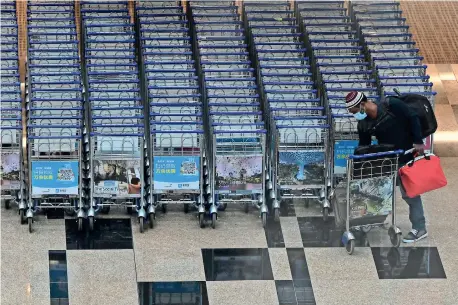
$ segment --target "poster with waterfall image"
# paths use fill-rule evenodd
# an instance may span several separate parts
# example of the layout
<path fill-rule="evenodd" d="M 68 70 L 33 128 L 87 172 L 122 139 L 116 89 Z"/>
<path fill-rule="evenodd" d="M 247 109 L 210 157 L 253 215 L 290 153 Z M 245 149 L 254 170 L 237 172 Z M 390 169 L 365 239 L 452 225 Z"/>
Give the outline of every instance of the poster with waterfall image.
<path fill-rule="evenodd" d="M 279 151 L 278 178 L 279 185 L 289 186 L 314 185 L 324 184 L 325 176 L 325 170 L 324 165 L 325 155 L 323 151 L 302 150 L 304 151 Z"/>

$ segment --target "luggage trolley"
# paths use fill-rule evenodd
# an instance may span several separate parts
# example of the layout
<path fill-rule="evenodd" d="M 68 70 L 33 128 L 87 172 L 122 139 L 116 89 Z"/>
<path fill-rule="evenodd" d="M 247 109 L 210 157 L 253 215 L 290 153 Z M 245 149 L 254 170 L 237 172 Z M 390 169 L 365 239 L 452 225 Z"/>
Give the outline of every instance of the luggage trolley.
<path fill-rule="evenodd" d="M 203 175 L 205 143 L 201 96 L 194 64 L 189 34 L 188 22 L 180 2 L 174 1 L 151 2 L 139 1 L 135 5 L 141 44 L 141 56 L 145 88 L 145 96 L 149 97 L 150 137 L 149 150 L 150 165 L 149 169 L 150 183 L 148 198 L 148 206 L 149 224 L 152 229 L 158 207 L 165 213 L 169 204 L 183 204 L 185 213 L 189 212 L 191 206 L 197 209 L 202 219 L 205 212 L 203 196 Z"/>
<path fill-rule="evenodd" d="M 26 216 L 31 233 L 34 213 L 41 209 L 50 209 L 63 208 L 70 215 L 77 215 L 79 229 L 81 230 L 85 214 L 83 209 L 85 196 L 83 189 L 82 170 L 84 166 L 82 157 L 84 152 L 83 131 L 83 96 L 74 11 L 74 4 L 67 2 L 35 2 L 30 1 L 27 5 L 28 13 L 28 65 L 26 84 L 28 165 L 29 191 L 29 200 L 26 210 L 20 209 L 21 218 Z"/>
<path fill-rule="evenodd" d="M 124 206 L 129 214 L 136 210 L 140 229 L 143 233 L 146 220 L 145 179 L 144 163 L 146 151 L 144 119 L 144 112 L 138 75 L 135 45 L 134 25 L 130 20 L 128 1 L 111 1 L 103 2 L 81 1 L 82 38 L 84 47 L 85 77 L 89 113 L 87 119 L 90 149 L 89 153 L 90 205 L 87 213 L 90 231 L 94 228 L 95 216 L 97 212 L 108 213 L 111 206 Z"/>
<path fill-rule="evenodd" d="M 302 36 L 296 23 L 294 11 L 288 1 L 278 1 L 276 2 L 267 2 L 245 3 L 243 7 L 246 27 L 250 29 L 249 37 L 256 62 L 264 106 L 264 110 L 268 128 L 268 164 L 272 163 L 272 168 L 268 170 L 269 176 L 269 198 L 272 202 L 274 219 L 279 220 L 280 205 L 286 200 L 303 199 L 307 207 L 311 199 L 321 203 L 324 217 L 327 218 L 330 206 L 326 194 L 327 169 L 326 154 L 329 128 L 322 104 L 313 81 L 309 59 L 306 55 L 307 50 L 302 43 Z M 311 170 L 316 177 L 311 179 Z"/>
<path fill-rule="evenodd" d="M 406 19 L 402 17 L 402 12 L 400 9 L 400 3 L 392 1 L 378 3 L 365 1 L 363 2 L 358 1 L 356 2 L 351 2 L 349 7 L 355 30 L 359 33 L 365 45 L 365 50 L 371 62 L 372 68 L 375 73 L 381 97 L 396 95 L 396 90 L 406 93 L 418 94 L 427 97 L 433 106 L 436 92 L 432 91 L 433 84 L 429 81 L 429 77 L 426 73 L 427 66 L 422 63 L 423 57 L 419 55 L 419 50 L 412 39 L 412 35 L 409 31 L 409 27 L 406 23 Z M 424 140 L 428 150 L 432 151 L 433 147 L 432 142 L 432 135 Z"/>
<path fill-rule="evenodd" d="M 355 245 L 355 238 L 351 230 L 356 227 L 366 226 L 365 227 L 383 226 L 387 216 L 391 213 L 392 223 L 388 231 L 392 245 L 395 247 L 399 247 L 402 237 L 402 232 L 396 225 L 396 195 L 395 193 L 398 169 L 398 158 L 404 152 L 400 150 L 398 151 L 393 151 L 359 155 L 352 155 L 348 157 L 347 164 L 346 195 L 345 231 L 342 237 L 342 242 L 345 246 L 347 253 L 352 255 Z"/>
<path fill-rule="evenodd" d="M 11 204 L 17 204 L 23 212 L 25 208 L 23 153 L 22 140 L 22 101 L 19 75 L 18 52 L 18 28 L 16 14 L 16 6 L 15 2 L 2 2 L 1 5 L 1 68 L 1 94 L 0 98 L 1 104 L 0 110 L 1 126 L 1 171 L 0 175 L 1 189 L 1 199 L 4 203 L 6 209 L 11 208 Z"/>
<path fill-rule="evenodd" d="M 201 80 L 201 90 L 203 97 L 208 153 L 208 173 L 207 204 L 213 227 L 215 227 L 218 209 L 224 210 L 228 204 L 242 204 L 246 213 L 251 205 L 259 208 L 263 226 L 267 222 L 267 206 L 265 202 L 265 147 L 265 133 L 259 96 L 245 39 L 245 32 L 238 7 L 234 1 L 221 2 L 211 1 L 190 1 L 187 7 L 188 16 L 194 26 L 192 34 L 199 76 Z"/>

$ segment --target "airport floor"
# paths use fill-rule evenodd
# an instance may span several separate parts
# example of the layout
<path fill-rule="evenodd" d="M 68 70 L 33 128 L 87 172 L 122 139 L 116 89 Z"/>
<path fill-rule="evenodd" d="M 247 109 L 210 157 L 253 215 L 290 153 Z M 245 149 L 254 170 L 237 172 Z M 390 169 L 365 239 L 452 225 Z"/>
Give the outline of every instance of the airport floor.
<path fill-rule="evenodd" d="M 1 305 L 45 304 L 100 305 L 155 305 L 172 304 L 247 305 L 293 304 L 344 305 L 408 304 L 413 305 L 457 305 L 458 277 L 458 244 L 455 237 L 458 220 L 458 158 L 443 158 L 442 163 L 449 182 L 447 187 L 423 196 L 429 237 L 415 244 L 403 244 L 399 249 L 392 248 L 386 230 L 376 227 L 367 234 L 359 233 L 356 251 L 350 257 L 340 243 L 341 231 L 335 227 L 332 217 L 325 223 L 320 216 L 320 208 L 313 206 L 307 208 L 299 202 L 283 206 L 279 224 L 269 220 L 267 228 L 263 230 L 257 210 L 244 214 L 242 207 L 232 206 L 220 213 L 216 229 L 199 227 L 194 213 L 184 214 L 181 207 L 169 207 L 167 214 L 159 214 L 154 228 L 140 235 L 137 220 L 128 217 L 124 210 L 114 210 L 97 220 L 95 233 L 78 233 L 76 222 L 57 213 L 39 216 L 34 224 L 35 233 L 29 234 L 27 226 L 19 224 L 19 218 L 14 209 L 1 211 Z M 405 234 L 410 230 L 407 205 L 397 196 L 397 224 Z"/>

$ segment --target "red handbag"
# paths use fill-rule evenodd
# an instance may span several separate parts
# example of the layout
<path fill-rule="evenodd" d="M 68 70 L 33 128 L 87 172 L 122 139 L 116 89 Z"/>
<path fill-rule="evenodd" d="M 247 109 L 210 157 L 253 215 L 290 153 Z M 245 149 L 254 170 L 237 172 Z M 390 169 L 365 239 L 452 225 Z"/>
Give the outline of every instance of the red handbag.
<path fill-rule="evenodd" d="M 399 169 L 399 177 L 408 197 L 413 198 L 427 192 L 441 188 L 448 184 L 440 163 L 440 158 L 432 154 L 427 154 L 422 156 L 417 157 Z"/>

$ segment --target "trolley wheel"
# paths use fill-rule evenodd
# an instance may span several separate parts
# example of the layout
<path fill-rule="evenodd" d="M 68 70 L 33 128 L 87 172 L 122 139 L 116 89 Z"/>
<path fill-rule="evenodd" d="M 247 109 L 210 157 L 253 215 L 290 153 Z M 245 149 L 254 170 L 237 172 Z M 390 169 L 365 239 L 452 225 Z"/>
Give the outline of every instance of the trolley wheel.
<path fill-rule="evenodd" d="M 10 201 L 11 200 L 5 200 L 5 209 L 7 209 L 7 210 L 11 208 Z"/>
<path fill-rule="evenodd" d="M 34 218 L 31 217 L 27 218 L 27 220 L 29 233 L 32 233 L 33 231 L 32 225 L 33 223 L 33 219 Z"/>
<path fill-rule="evenodd" d="M 20 211 L 19 209 L 20 219 L 20 224 L 25 224 L 27 222 L 25 216 L 25 211 L 26 210 L 22 209 Z"/>
<path fill-rule="evenodd" d="M 245 213 L 249 213 L 249 202 L 245 202 L 244 205 L 244 211 Z"/>
<path fill-rule="evenodd" d="M 127 214 L 132 215 L 133 213 L 133 208 L 131 207 L 127 207 L 126 212 L 127 210 Z"/>
<path fill-rule="evenodd" d="M 205 228 L 205 213 L 199 213 L 198 216 L 199 224 L 200 228 Z"/>
<path fill-rule="evenodd" d="M 165 213 L 163 214 L 167 213 L 167 205 L 166 204 L 163 204 L 161 205 L 162 213 Z"/>
<path fill-rule="evenodd" d="M 349 255 L 352 255 L 354 251 L 355 245 L 355 240 L 349 240 L 345 246 L 346 250 Z"/>
<path fill-rule="evenodd" d="M 78 223 L 78 230 L 80 233 L 83 229 L 83 219 L 81 216 L 80 219 L 79 217 L 77 221 Z"/>
<path fill-rule="evenodd" d="M 223 203 L 223 204 L 218 205 L 218 210 L 221 211 L 225 211 L 227 207 L 227 203 Z"/>
<path fill-rule="evenodd" d="M 144 233 L 144 217 L 139 217 L 139 227 L 140 233 Z"/>
<path fill-rule="evenodd" d="M 89 225 L 89 230 L 92 231 L 94 230 L 94 216 L 90 216 L 88 217 Z"/>
<path fill-rule="evenodd" d="M 402 238 L 402 233 L 396 233 L 398 234 L 393 234 L 390 236 L 390 240 L 393 246 L 394 247 L 398 248 L 400 246 Z"/>
<path fill-rule="evenodd" d="M 214 230 L 216 227 L 217 213 L 212 213 L 211 216 L 211 226 Z"/>
<path fill-rule="evenodd" d="M 310 204 L 310 199 L 305 199 L 305 207 L 308 208 L 309 208 Z"/>
<path fill-rule="evenodd" d="M 262 225 L 264 229 L 265 228 L 267 223 L 267 214 L 268 213 L 264 212 L 262 213 L 261 214 Z"/>
<path fill-rule="evenodd" d="M 76 212 L 73 207 L 71 208 L 65 208 L 64 211 L 65 215 L 69 216 L 70 217 L 74 216 L 76 213 Z"/>
<path fill-rule="evenodd" d="M 329 218 L 329 209 L 330 208 L 327 207 L 323 208 L 323 218 L 324 222 L 327 222 Z"/>
<path fill-rule="evenodd" d="M 102 207 L 100 212 L 103 214 L 108 214 L 110 211 L 110 206 L 104 206 L 106 207 Z"/>
<path fill-rule="evenodd" d="M 187 214 L 189 213 L 189 203 L 184 203 L 184 213 Z"/>
<path fill-rule="evenodd" d="M 274 221 L 276 221 L 276 222 L 280 221 L 280 210 L 279 208 L 275 208 L 274 211 Z"/>
<path fill-rule="evenodd" d="M 149 227 L 152 229 L 154 227 L 155 213 L 151 213 L 148 215 L 149 219 Z"/>

